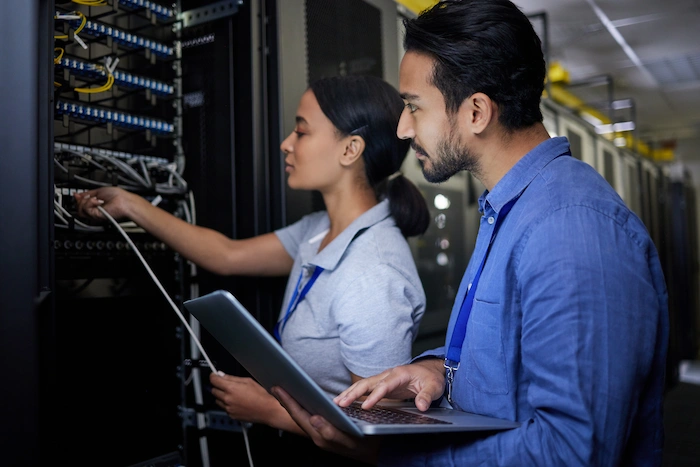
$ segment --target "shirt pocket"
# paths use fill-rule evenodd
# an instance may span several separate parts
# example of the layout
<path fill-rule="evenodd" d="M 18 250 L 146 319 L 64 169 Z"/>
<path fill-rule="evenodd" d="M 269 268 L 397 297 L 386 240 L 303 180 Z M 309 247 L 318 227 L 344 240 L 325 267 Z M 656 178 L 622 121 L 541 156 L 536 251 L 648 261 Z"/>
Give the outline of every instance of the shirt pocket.
<path fill-rule="evenodd" d="M 467 327 L 466 344 L 467 350 L 464 361 L 465 365 L 461 368 L 468 382 L 482 393 L 503 395 L 509 393 L 508 380 L 504 350 L 500 315 L 501 311 L 501 305 L 497 303 L 487 302 L 475 299 Z"/>

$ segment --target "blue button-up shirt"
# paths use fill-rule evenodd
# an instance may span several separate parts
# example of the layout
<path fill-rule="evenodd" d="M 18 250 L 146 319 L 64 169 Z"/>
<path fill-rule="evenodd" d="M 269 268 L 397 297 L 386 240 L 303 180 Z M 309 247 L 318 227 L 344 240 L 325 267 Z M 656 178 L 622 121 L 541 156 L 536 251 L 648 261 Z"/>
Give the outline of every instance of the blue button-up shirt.
<path fill-rule="evenodd" d="M 511 200 L 520 196 L 506 216 L 492 246 L 477 287 L 453 389 L 453 406 L 463 410 L 522 422 L 521 427 L 503 432 L 428 437 L 412 443 L 390 441 L 382 452 L 382 465 L 449 465 L 572 466 L 660 465 L 663 440 L 662 403 L 668 334 L 667 291 L 657 251 L 642 222 L 627 207 L 611 186 L 590 166 L 570 156 L 567 138 L 555 137 L 540 144 L 517 163 L 479 202 L 482 217 L 475 249 L 459 289 L 446 335 L 449 343 L 462 302 L 490 240 L 500 210 Z M 444 357 L 445 347 L 422 354 Z"/>

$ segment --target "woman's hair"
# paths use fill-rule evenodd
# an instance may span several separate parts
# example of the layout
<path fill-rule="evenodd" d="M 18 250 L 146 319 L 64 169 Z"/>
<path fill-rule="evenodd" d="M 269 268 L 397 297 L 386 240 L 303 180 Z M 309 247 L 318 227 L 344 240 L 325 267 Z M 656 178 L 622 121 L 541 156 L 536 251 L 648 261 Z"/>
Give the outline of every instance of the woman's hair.
<path fill-rule="evenodd" d="M 358 135 L 365 140 L 365 148 L 362 155 L 369 184 L 374 189 L 378 199 L 389 198 L 390 211 L 397 225 L 405 237 L 423 234 L 429 225 L 430 217 L 425 199 L 414 184 L 400 173 L 396 174 L 400 169 L 410 146 L 410 140 L 399 139 L 396 134 L 398 122 L 404 107 L 404 103 L 396 89 L 382 79 L 371 76 L 362 76 L 353 75 L 322 78 L 311 84 L 309 88 L 314 94 L 322 111 L 333 124 L 341 136 Z"/>
<path fill-rule="evenodd" d="M 482 92 L 490 97 L 499 107 L 499 123 L 509 130 L 521 129 L 542 121 L 540 102 L 544 87 L 546 67 L 540 40 L 527 16 L 509 0 L 443 0 L 414 18 L 405 20 L 404 50 L 428 55 L 435 60 L 432 78 L 432 83 L 442 92 L 449 113 L 455 113 L 466 98 L 477 92 Z"/>

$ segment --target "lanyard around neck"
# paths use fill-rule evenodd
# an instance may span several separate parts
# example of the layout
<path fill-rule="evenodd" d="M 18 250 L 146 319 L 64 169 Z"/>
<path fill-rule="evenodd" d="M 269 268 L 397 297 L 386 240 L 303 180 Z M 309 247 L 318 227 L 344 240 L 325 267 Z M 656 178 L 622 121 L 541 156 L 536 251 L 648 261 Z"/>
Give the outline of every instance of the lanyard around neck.
<path fill-rule="evenodd" d="M 315 266 L 314 272 L 300 293 L 299 288 L 304 272 L 304 268 L 302 268 L 287 310 L 283 319 L 277 322 L 273 330 L 274 337 L 281 343 L 281 334 L 290 316 L 296 309 L 298 305 L 304 298 L 320 274 L 324 269 L 319 266 Z"/>
<path fill-rule="evenodd" d="M 516 197 L 503 206 L 497 217 L 495 225 L 492 232 L 490 240 L 480 264 L 477 270 L 461 307 L 455 324 L 445 360 L 444 365 L 447 371 L 448 385 L 448 399 L 451 403 L 451 389 L 454 373 L 459 367 L 461 351 L 465 338 L 467 325 L 472 308 L 476 289 L 487 258 L 497 233 L 504 219 L 519 197 Z"/>

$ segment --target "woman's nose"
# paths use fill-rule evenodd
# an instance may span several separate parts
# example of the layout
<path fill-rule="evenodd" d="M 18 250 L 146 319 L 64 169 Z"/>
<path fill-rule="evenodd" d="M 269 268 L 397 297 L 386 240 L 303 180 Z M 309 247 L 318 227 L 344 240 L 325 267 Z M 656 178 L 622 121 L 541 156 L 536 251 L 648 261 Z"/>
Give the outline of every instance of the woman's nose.
<path fill-rule="evenodd" d="M 293 151 L 293 146 L 292 141 L 294 133 L 293 131 L 288 137 L 283 140 L 280 146 L 280 149 L 286 154 Z"/>

